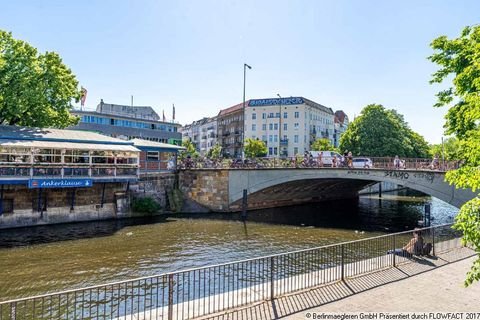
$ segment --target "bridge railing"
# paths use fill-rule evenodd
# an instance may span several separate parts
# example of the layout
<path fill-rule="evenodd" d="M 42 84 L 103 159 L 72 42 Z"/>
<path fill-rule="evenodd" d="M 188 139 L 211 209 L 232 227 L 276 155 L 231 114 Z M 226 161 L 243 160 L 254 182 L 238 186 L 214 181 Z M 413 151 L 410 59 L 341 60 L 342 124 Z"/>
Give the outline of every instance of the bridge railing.
<path fill-rule="evenodd" d="M 353 157 L 353 161 L 349 164 L 348 160 L 338 159 L 334 165 L 332 159 L 306 158 L 287 157 L 285 158 L 252 158 L 243 160 L 239 159 L 220 159 L 216 160 L 210 159 L 186 159 L 178 163 L 178 169 L 256 169 L 283 168 L 330 168 L 334 167 L 348 169 L 377 169 L 400 170 L 421 170 L 446 171 L 456 169 L 460 166 L 460 161 L 446 161 L 421 158 L 404 158 L 397 161 L 392 157 Z"/>
<path fill-rule="evenodd" d="M 393 267 L 408 262 L 415 263 L 416 257 L 405 254 L 387 254 L 387 251 L 404 246 L 412 237 L 411 231 L 407 231 L 364 239 L 235 262 L 204 267 L 85 288 L 26 298 L 0 302 L 0 319 L 170 319 L 190 319 L 223 311 L 257 302 L 278 298 L 283 295 L 318 286 L 344 280 L 364 274 Z M 449 224 L 421 229 L 425 243 L 429 242 L 433 245 L 432 255 L 436 255 L 461 247 L 460 235 Z"/>

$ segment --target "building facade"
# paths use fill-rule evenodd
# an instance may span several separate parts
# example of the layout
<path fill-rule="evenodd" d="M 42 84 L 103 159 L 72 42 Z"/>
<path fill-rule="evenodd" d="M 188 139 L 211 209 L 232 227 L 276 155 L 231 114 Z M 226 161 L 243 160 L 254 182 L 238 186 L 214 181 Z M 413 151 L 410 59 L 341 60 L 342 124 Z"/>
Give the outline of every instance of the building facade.
<path fill-rule="evenodd" d="M 222 153 L 224 157 L 229 157 L 238 158 L 242 157 L 243 145 L 244 117 L 244 112 L 243 103 L 242 103 L 220 111 L 217 117 L 217 136 L 218 136 L 217 140 L 222 148 Z M 248 101 L 246 101 L 244 105 L 248 105 Z"/>
<path fill-rule="evenodd" d="M 211 148 L 217 143 L 217 132 L 218 128 L 217 123 L 217 117 L 212 117 L 210 118 L 204 118 L 200 120 L 196 121 L 191 124 L 187 125 L 182 128 L 182 139 L 191 141 L 194 145 L 197 151 L 202 155 L 206 155 Z"/>
<path fill-rule="evenodd" d="M 245 113 L 245 138 L 259 139 L 265 142 L 267 146 L 267 156 L 272 157 L 292 157 L 305 151 L 310 149 L 311 144 L 318 138 L 324 138 L 330 140 L 333 145 L 334 141 L 334 114 L 332 109 L 302 97 L 291 97 L 287 98 L 253 99 L 246 104 Z"/>
<path fill-rule="evenodd" d="M 340 143 L 340 139 L 343 134 L 346 130 L 349 124 L 349 120 L 348 116 L 341 110 L 339 110 L 335 112 L 334 119 L 334 146 L 338 148 Z"/>
<path fill-rule="evenodd" d="M 69 128 L 71 129 L 91 131 L 126 140 L 134 139 L 136 138 L 153 141 L 174 144 L 181 144 L 181 133 L 179 132 L 180 124 L 166 121 L 161 121 L 159 116 L 150 106 L 131 106 L 111 104 L 104 103 L 102 99 L 95 111 L 85 111 L 75 110 L 70 113 L 80 117 L 80 122 L 75 126 Z"/>

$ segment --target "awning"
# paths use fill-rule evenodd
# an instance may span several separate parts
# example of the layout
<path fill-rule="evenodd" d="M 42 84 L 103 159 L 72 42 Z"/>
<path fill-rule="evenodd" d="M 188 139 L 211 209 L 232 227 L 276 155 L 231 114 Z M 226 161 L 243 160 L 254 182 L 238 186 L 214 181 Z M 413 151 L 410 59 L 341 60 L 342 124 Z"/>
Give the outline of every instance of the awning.
<path fill-rule="evenodd" d="M 27 148 L 59 149 L 74 150 L 82 150 L 105 151 L 119 151 L 140 152 L 140 150 L 131 145 L 104 144 L 75 143 L 69 142 L 40 141 L 26 140 L 4 140 L 0 139 L 0 147 Z"/>

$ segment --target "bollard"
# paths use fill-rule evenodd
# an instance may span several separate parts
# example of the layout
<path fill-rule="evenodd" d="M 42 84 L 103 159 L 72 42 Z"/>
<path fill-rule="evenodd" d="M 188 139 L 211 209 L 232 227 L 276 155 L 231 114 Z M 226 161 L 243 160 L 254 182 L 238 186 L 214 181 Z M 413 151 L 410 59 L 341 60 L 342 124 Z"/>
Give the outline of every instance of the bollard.
<path fill-rule="evenodd" d="M 431 221 L 431 206 L 430 204 L 426 204 L 424 208 L 424 213 L 425 211 L 424 218 L 424 226 L 426 227 L 430 227 Z"/>
<path fill-rule="evenodd" d="M 242 216 L 241 216 L 243 221 L 246 221 L 247 219 L 247 214 L 248 200 L 247 189 L 243 189 L 243 193 L 242 208 Z"/>

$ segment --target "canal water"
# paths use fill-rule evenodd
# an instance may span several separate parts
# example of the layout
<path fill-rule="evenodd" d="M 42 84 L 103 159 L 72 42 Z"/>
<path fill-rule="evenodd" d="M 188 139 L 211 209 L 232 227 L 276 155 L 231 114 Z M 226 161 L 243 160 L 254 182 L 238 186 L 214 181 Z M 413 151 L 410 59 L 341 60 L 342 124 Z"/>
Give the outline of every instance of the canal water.
<path fill-rule="evenodd" d="M 82 223 L 6 230 L 0 230 L 0 302 L 9 299 L 151 275 L 184 269 L 220 263 L 363 238 L 386 233 L 414 228 L 423 217 L 425 204 L 431 205 L 432 225 L 452 222 L 458 210 L 442 201 L 411 192 L 394 195 L 384 194 L 381 200 L 377 195 L 363 196 L 357 201 L 343 201 L 252 211 L 248 213 L 248 221 L 243 224 L 238 215 L 220 214 L 175 215 L 170 217 Z"/>

